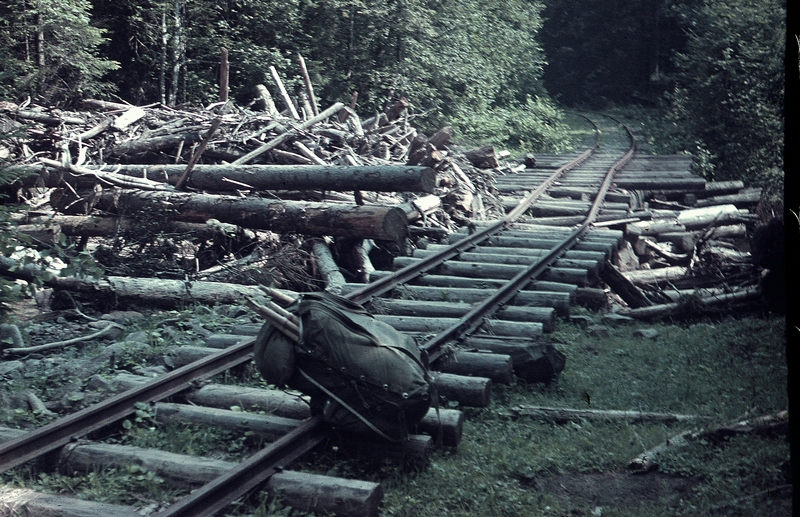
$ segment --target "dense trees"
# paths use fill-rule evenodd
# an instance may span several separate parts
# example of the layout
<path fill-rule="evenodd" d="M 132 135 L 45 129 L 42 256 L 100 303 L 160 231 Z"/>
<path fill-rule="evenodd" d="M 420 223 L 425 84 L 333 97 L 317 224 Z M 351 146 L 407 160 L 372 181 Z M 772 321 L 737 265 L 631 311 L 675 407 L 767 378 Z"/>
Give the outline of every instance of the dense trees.
<path fill-rule="evenodd" d="M 786 6 L 784 0 L 766 0 L 758 2 L 743 0 L 707 0 L 696 5 L 683 5 L 675 9 L 688 36 L 685 50 L 675 55 L 675 87 L 668 97 L 671 119 L 682 130 L 677 134 L 679 143 L 699 155 L 707 157 L 705 175 L 715 179 L 743 179 L 752 183 L 762 183 L 782 176 L 783 154 L 785 31 Z"/>
<path fill-rule="evenodd" d="M 346 101 L 357 91 L 359 112 L 372 113 L 405 96 L 410 102 L 417 126 L 432 131 L 446 123 L 455 127 L 461 139 L 486 140 L 530 150 L 557 149 L 568 140 L 552 96 L 568 105 L 599 106 L 637 102 L 666 110 L 672 150 L 695 152 L 704 174 L 718 179 L 739 177 L 758 182 L 781 168 L 783 89 L 783 32 L 786 1 L 656 0 L 325 0 L 0 0 L 0 98 L 19 101 L 30 95 L 34 102 L 66 105 L 82 96 L 116 96 L 132 103 L 207 103 L 215 100 L 220 47 L 229 48 L 232 95 L 241 106 L 253 101 L 255 84 L 273 85 L 269 69 L 276 67 L 290 91 L 301 92 L 301 84 L 296 54 L 304 56 L 321 104 Z"/>
<path fill-rule="evenodd" d="M 101 55 L 100 48 L 104 42 L 103 31 L 90 24 L 91 3 L 87 0 L 10 0 L 0 3 L 0 92 L 5 96 L 26 94 L 56 103 L 67 103 L 77 97 L 88 95 L 99 95 L 113 91 L 114 85 L 103 80 L 106 74 L 118 67 L 117 63 Z"/>

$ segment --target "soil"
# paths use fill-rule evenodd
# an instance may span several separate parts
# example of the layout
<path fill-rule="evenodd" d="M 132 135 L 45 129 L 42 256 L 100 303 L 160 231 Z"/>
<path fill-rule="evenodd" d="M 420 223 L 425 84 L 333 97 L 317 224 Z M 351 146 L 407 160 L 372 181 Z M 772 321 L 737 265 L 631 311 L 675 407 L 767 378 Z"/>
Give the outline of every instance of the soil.
<path fill-rule="evenodd" d="M 620 508 L 630 506 L 637 506 L 650 502 L 677 504 L 681 498 L 688 497 L 697 482 L 691 478 L 681 477 L 653 471 L 645 473 L 635 474 L 624 471 L 582 474 L 581 473 L 538 477 L 529 482 L 529 487 L 562 501 L 566 506 L 574 508 L 599 507 L 611 507 Z"/>

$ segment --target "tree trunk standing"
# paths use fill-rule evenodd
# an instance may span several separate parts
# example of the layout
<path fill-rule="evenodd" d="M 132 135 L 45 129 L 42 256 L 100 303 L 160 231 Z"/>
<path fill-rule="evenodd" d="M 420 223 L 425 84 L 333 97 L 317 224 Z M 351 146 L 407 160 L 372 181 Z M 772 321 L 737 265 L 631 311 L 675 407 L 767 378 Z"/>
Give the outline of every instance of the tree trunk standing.
<path fill-rule="evenodd" d="M 159 97 L 162 104 L 166 105 L 166 78 L 167 56 L 167 52 L 169 40 L 166 19 L 166 4 L 164 4 L 162 9 L 161 18 L 161 45 L 159 59 L 159 76 L 158 80 L 159 88 Z"/>
<path fill-rule="evenodd" d="M 174 30 L 172 40 L 172 72 L 170 89 L 167 96 L 167 105 L 174 106 L 177 102 L 180 86 L 181 70 L 184 66 L 185 61 L 186 43 L 184 40 L 184 35 L 183 20 L 185 16 L 185 0 L 174 0 L 174 13 L 173 17 L 174 25 Z"/>
<path fill-rule="evenodd" d="M 229 68 L 228 49 L 224 47 L 221 48 L 220 63 L 220 75 L 219 82 L 220 86 L 219 97 L 220 102 L 227 102 L 229 93 Z"/>
<path fill-rule="evenodd" d="M 356 206 L 350 205 L 298 202 L 199 194 L 113 190 L 106 190 L 101 194 L 98 206 L 110 212 L 122 211 L 131 213 L 163 206 L 171 211 L 173 220 L 192 222 L 204 222 L 211 218 L 249 228 L 301 233 L 306 235 L 368 238 L 398 242 L 405 238 L 408 232 L 407 217 L 401 208 L 371 205 Z"/>

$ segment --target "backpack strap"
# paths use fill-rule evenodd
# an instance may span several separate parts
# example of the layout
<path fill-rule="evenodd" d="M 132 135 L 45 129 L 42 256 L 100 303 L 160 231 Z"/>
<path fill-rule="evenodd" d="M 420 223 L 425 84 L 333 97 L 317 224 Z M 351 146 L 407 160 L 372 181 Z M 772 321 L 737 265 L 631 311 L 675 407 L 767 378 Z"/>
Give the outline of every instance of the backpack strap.
<path fill-rule="evenodd" d="M 329 390 L 315 380 L 300 368 L 298 366 L 297 370 L 310 382 L 320 389 L 334 400 L 340 404 L 348 411 L 355 416 L 377 434 L 388 441 L 397 442 L 402 440 L 391 438 L 376 427 L 358 412 Z"/>

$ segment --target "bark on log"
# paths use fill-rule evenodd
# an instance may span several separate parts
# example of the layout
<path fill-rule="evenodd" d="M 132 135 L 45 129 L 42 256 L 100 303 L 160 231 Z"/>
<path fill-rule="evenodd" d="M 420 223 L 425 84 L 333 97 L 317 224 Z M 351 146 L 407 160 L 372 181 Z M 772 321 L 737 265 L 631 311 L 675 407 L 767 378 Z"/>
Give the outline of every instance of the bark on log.
<path fill-rule="evenodd" d="M 414 285 L 429 287 L 468 289 L 479 289 L 485 291 L 489 289 L 498 289 L 507 283 L 503 278 L 474 278 L 452 275 L 440 275 L 424 275 L 414 279 Z M 542 280 L 533 280 L 521 288 L 525 291 L 552 291 L 560 293 L 567 293 L 573 297 L 578 290 L 578 286 L 562 282 L 554 282 Z M 392 274 L 392 272 L 377 270 L 370 275 L 371 282 Z"/>
<path fill-rule="evenodd" d="M 503 281 L 497 280 L 493 282 L 487 279 L 473 279 L 454 277 L 428 276 L 414 280 L 421 285 L 408 284 L 396 287 L 393 291 L 393 295 L 399 298 L 435 302 L 461 302 L 472 304 L 485 300 L 487 289 L 496 289 L 503 285 Z M 509 303 L 515 306 L 532 307 L 552 307 L 559 316 L 568 316 L 575 287 L 563 284 L 568 289 L 561 292 L 524 290 L 519 292 Z M 366 284 L 348 283 L 343 288 L 343 293 L 347 294 L 364 286 Z M 375 271 L 370 277 L 372 281 L 389 275 L 389 271 Z M 552 284 L 538 282 L 531 282 L 525 289 L 534 288 L 539 284 L 545 288 Z M 468 285 L 471 287 L 453 287 L 448 279 L 459 285 Z M 441 285 L 428 285 L 428 281 Z"/>
<path fill-rule="evenodd" d="M 493 382 L 504 384 L 509 384 L 514 376 L 513 361 L 509 355 L 483 352 L 473 352 L 457 350 L 453 354 L 442 359 L 437 365 L 440 372 L 464 376 L 471 376 L 488 378 Z"/>
<path fill-rule="evenodd" d="M 271 477 L 265 486 L 271 494 L 280 496 L 282 502 L 304 512 L 355 517 L 378 517 L 383 495 L 383 489 L 379 483 L 339 478 L 299 472 L 284 471 Z"/>
<path fill-rule="evenodd" d="M 429 272 L 438 275 L 460 276 L 474 278 L 487 278 L 510 279 L 527 268 L 526 266 L 472 262 L 449 261 Z M 551 267 L 541 275 L 541 280 L 569 283 L 581 286 L 588 284 L 588 272 L 584 269 L 557 267 Z M 405 267 L 419 260 L 411 257 L 397 257 L 394 261 L 394 268 L 399 269 Z"/>
<path fill-rule="evenodd" d="M 432 168 L 391 165 L 365 166 L 299 165 L 201 165 L 193 166 L 192 175 L 186 186 L 198 189 L 222 191 L 241 190 L 244 185 L 256 190 L 325 190 L 338 191 L 361 190 L 391 192 L 423 192 L 430 193 L 434 191 L 436 173 Z M 114 174 L 139 178 L 176 185 L 181 175 L 187 168 L 183 165 L 119 165 L 114 168 Z M 41 174 L 41 168 L 32 166 L 28 168 L 18 167 L 19 172 L 30 170 L 29 178 L 19 178 L 24 185 L 38 183 L 42 186 L 59 187 L 65 178 L 62 174 Z M 89 186 L 97 180 L 88 175 L 82 182 L 80 178 L 71 181 L 80 187 Z M 86 172 L 109 172 L 107 168 L 85 167 Z"/>
<path fill-rule="evenodd" d="M 186 404 L 160 403 L 155 404 L 156 421 L 164 423 L 176 423 L 187 422 L 239 431 L 250 431 L 259 435 L 268 441 L 274 441 L 294 429 L 301 424 L 303 420 L 286 418 L 273 415 L 265 415 L 227 409 L 211 408 Z"/>
<path fill-rule="evenodd" d="M 69 472 L 77 471 L 87 472 L 106 467 L 124 467 L 130 465 L 138 465 L 182 486 L 194 486 L 208 483 L 236 466 L 235 462 L 191 456 L 125 445 L 90 443 L 92 444 L 69 445 L 62 449 L 59 456 L 59 463 L 62 470 Z M 283 470 L 271 476 L 265 487 L 273 497 L 280 494 L 282 503 L 300 510 L 354 517 L 376 516 L 384 493 L 379 483 L 349 480 L 341 478 Z M 81 516 L 108 515 L 128 515 L 126 507 L 119 507 L 120 513 L 116 513 L 117 505 L 102 505 L 99 513 L 77 513 Z M 69 515 L 59 511 L 56 515 Z M 87 504 L 87 510 L 93 507 Z"/>
<path fill-rule="evenodd" d="M 187 401 L 194 404 L 227 409 L 236 405 L 245 410 L 251 410 L 262 411 L 286 418 L 301 420 L 308 418 L 310 414 L 309 402 L 302 396 L 288 393 L 283 391 L 231 386 L 214 384 L 209 384 L 197 390 L 189 392 L 186 396 Z"/>
<path fill-rule="evenodd" d="M 196 404 L 227 409 L 232 406 L 263 411 L 288 418 L 304 419 L 310 417 L 310 408 L 309 403 L 299 396 L 280 391 L 222 385 L 211 384 L 195 391 L 189 392 L 186 396 L 187 401 Z M 431 408 L 426 415 L 418 425 L 416 431 L 436 437 L 440 432 L 444 436 L 446 445 L 455 446 L 459 443 L 463 432 L 464 414 L 460 411 L 449 409 L 441 409 Z"/>
<path fill-rule="evenodd" d="M 340 294 L 346 281 L 334 259 L 326 242 L 321 239 L 314 239 L 312 242 L 312 250 L 320 273 L 325 282 L 326 287 L 325 290 L 335 294 Z"/>
<path fill-rule="evenodd" d="M 383 321 L 401 332 L 417 332 L 421 333 L 441 331 L 457 323 L 458 318 L 426 318 L 384 315 L 376 314 L 376 319 Z M 537 336 L 543 334 L 543 325 L 539 323 L 516 322 L 486 319 L 481 328 L 494 335 L 517 337 L 524 337 Z"/>
<path fill-rule="evenodd" d="M 420 434 L 411 434 L 405 442 L 394 443 L 383 440 L 374 440 L 351 436 L 338 436 L 339 439 L 337 443 L 340 451 L 358 458 L 367 458 L 378 461 L 389 459 L 401 463 L 404 469 L 410 469 L 419 470 L 427 467 L 434 447 L 434 441 L 431 436 Z"/>
<path fill-rule="evenodd" d="M 534 383 L 543 383 L 547 384 L 555 380 L 564 368 L 566 361 L 565 355 L 554 347 L 551 343 L 529 339 L 511 339 L 496 337 L 469 336 L 460 343 L 468 349 L 491 351 L 496 354 L 505 354 L 510 356 L 513 364 L 514 375 L 525 382 Z"/>
<path fill-rule="evenodd" d="M 476 377 L 470 377 L 445 373 L 433 373 L 433 380 L 439 395 L 449 400 L 459 402 L 459 404 L 470 407 L 486 407 L 489 405 L 491 396 L 491 380 L 486 378 Z"/>
<path fill-rule="evenodd" d="M 675 302 L 621 311 L 619 313 L 623 315 L 639 319 L 645 319 L 649 320 L 662 318 L 679 316 L 685 314 L 695 316 L 698 309 L 710 309 L 716 307 L 752 302 L 757 302 L 761 297 L 761 290 L 755 286 L 734 292 L 694 298 L 692 304 Z"/>
<path fill-rule="evenodd" d="M 372 299 L 377 311 L 384 314 L 399 316 L 407 316 L 423 318 L 460 318 L 470 311 L 474 305 L 468 303 L 460 302 L 448 302 L 441 300 L 424 301 L 417 299 L 410 301 L 399 299 L 382 299 Z M 536 323 L 542 324 L 543 332 L 551 332 L 555 330 L 556 318 L 556 311 L 551 307 L 530 307 L 507 306 L 497 311 L 493 316 L 500 320 Z M 483 290 L 484 298 L 487 292 Z"/>
<path fill-rule="evenodd" d="M 121 157 L 150 152 L 157 152 L 178 147 L 180 145 L 191 145 L 202 140 L 202 134 L 198 130 L 184 133 L 123 142 L 111 149 L 110 155 L 114 157 Z"/>
<path fill-rule="evenodd" d="M 191 222 L 204 222 L 211 218 L 249 228 L 301 233 L 309 235 L 369 238 L 399 242 L 408 235 L 408 226 L 405 214 L 401 208 L 369 205 L 352 206 L 318 203 L 293 202 L 253 198 L 241 198 L 202 194 L 154 192 L 139 192 L 116 189 L 104 191 L 99 200 L 98 207 L 108 212 L 126 212 L 133 213 L 159 206 L 174 210 L 173 219 Z"/>

